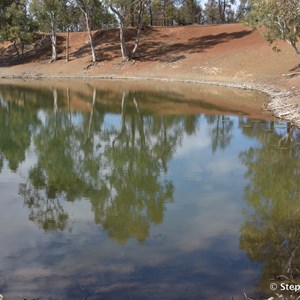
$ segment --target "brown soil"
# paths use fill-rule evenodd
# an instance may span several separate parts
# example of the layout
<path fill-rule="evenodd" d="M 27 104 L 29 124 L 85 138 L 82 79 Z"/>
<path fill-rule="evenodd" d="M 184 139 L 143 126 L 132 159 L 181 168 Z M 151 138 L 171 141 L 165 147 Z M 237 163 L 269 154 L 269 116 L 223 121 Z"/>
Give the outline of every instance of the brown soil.
<path fill-rule="evenodd" d="M 271 45 L 261 38 L 260 33 L 240 24 L 232 24 L 228 25 L 169 27 L 159 27 L 145 28 L 142 33 L 140 49 L 136 59 L 127 63 L 122 63 L 118 40 L 118 30 L 111 30 L 94 32 L 98 61 L 94 66 L 91 62 L 87 33 L 83 32 L 70 34 L 70 62 L 65 62 L 64 46 L 65 42 L 65 34 L 59 34 L 59 60 L 49 65 L 50 45 L 43 41 L 44 45 L 38 45 L 26 53 L 25 60 L 23 64 L 15 64 L 9 63 L 8 55 L 12 53 L 12 47 L 5 43 L 0 46 L 0 77 L 5 78 L 23 77 L 28 78 L 40 78 L 45 77 L 62 78 L 67 77 L 148 79 L 202 83 L 208 83 L 247 89 L 255 89 L 267 92 L 271 100 L 266 107 L 274 112 L 276 116 L 289 120 L 296 125 L 300 127 L 300 59 L 289 46 L 282 42 L 277 44 L 281 51 L 277 52 L 273 51 Z M 133 38 L 135 30 L 129 29 L 127 39 Z"/>

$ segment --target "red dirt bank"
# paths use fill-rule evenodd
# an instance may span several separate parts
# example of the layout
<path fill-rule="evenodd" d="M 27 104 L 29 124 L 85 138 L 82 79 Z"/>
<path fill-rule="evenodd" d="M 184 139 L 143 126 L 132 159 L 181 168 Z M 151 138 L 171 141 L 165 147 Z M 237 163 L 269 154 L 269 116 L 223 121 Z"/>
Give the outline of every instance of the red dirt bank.
<path fill-rule="evenodd" d="M 60 59 L 56 62 L 49 65 L 48 61 L 50 54 L 44 51 L 41 56 L 37 54 L 23 64 L 6 66 L 5 45 L 0 50 L 2 54 L 0 64 L 0 77 L 4 78 L 27 77 L 88 77 L 111 78 L 136 78 L 200 82 L 262 90 L 270 94 L 272 98 L 267 108 L 273 111 L 275 115 L 291 121 L 300 128 L 300 58 L 284 43 L 279 43 L 280 52 L 274 52 L 269 44 L 261 38 L 259 32 L 253 32 L 247 27 L 240 24 L 232 24 L 228 25 L 169 27 L 159 27 L 147 28 L 143 30 L 138 59 L 122 65 L 118 40 L 118 30 L 103 31 L 95 32 L 97 55 L 99 60 L 96 65 L 90 65 L 90 56 L 87 33 L 71 33 L 70 40 L 70 62 L 66 63 L 64 57 L 64 34 L 60 34 Z M 129 39 L 132 32 L 128 32 Z"/>

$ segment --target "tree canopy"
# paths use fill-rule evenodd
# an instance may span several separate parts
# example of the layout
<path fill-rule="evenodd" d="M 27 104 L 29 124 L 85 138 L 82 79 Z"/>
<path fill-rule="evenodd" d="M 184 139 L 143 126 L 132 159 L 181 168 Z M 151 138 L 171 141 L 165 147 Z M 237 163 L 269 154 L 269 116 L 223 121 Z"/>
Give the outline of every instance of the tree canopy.
<path fill-rule="evenodd" d="M 300 36 L 300 4 L 299 0 L 250 0 L 250 11 L 246 18 L 247 23 L 254 28 L 263 26 L 268 30 L 263 33 L 263 37 L 272 43 L 277 40 L 283 40 L 289 44 L 299 56 L 300 54 L 300 50 L 297 44 Z"/>
<path fill-rule="evenodd" d="M 94 34 L 92 30 L 115 28 L 120 28 L 120 41 L 122 57 L 124 61 L 135 57 L 139 46 L 142 27 L 146 25 L 155 26 L 167 26 L 197 24 L 217 24 L 239 22 L 243 20 L 255 29 L 259 27 L 267 28 L 262 35 L 271 43 L 277 40 L 283 40 L 289 44 L 299 56 L 300 54 L 299 44 L 300 28 L 300 2 L 295 0 L 207 0 L 203 2 L 196 0 L 86 0 L 30 0 L 21 0 L 17 1 L 3 0 L 0 4 L 0 32 L 1 38 L 13 42 L 19 60 L 23 57 L 24 46 L 32 41 L 35 32 L 39 31 L 48 34 L 52 52 L 50 61 L 55 61 L 57 57 L 57 32 L 64 31 L 78 31 L 87 30 L 90 44 L 92 61 L 94 62 L 98 59 L 94 43 Z M 128 34 L 128 27 L 132 27 L 136 34 Z M 136 41 L 128 40 L 128 35 Z M 66 46 L 68 50 L 68 42 Z"/>

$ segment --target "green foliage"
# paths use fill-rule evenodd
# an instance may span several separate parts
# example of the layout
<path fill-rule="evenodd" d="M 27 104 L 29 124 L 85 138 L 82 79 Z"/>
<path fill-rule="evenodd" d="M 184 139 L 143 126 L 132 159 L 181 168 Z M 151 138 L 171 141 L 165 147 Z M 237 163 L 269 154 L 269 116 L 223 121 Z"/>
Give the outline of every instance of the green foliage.
<path fill-rule="evenodd" d="M 13 42 L 17 53 L 18 59 L 20 60 L 23 58 L 24 46 L 32 42 L 34 37 L 34 32 L 36 29 L 36 24 L 30 16 L 27 11 L 27 0 L 21 0 L 19 1 L 14 1 L 6 6 L 3 5 L 1 10 L 3 18 L 1 24 L 1 35 L 3 39 Z"/>
<path fill-rule="evenodd" d="M 57 23 L 57 27 L 58 26 L 65 22 L 64 21 L 66 17 L 65 13 L 66 9 L 66 2 L 67 0 L 62 1 L 60 0 L 32 0 L 30 4 L 30 11 L 34 16 L 39 25 L 39 29 L 47 32 L 51 31 L 51 26 L 52 18 Z"/>
<path fill-rule="evenodd" d="M 66 31 L 68 27 L 68 29 L 76 28 L 76 24 L 77 25 L 80 18 L 80 12 L 75 6 L 73 2 L 65 1 L 62 4 L 62 14 L 63 16 L 60 20 L 58 24 L 58 29 L 62 31 Z"/>
<path fill-rule="evenodd" d="M 174 4 L 173 1 L 167 1 L 165 0 L 162 7 L 163 15 L 163 25 L 173 25 L 173 20 L 175 20 L 176 16 L 176 9 Z"/>
<path fill-rule="evenodd" d="M 205 4 L 205 21 L 208 23 L 231 23 L 235 21 L 235 12 L 233 9 L 233 5 L 237 2 L 234 0 L 208 0 Z"/>
<path fill-rule="evenodd" d="M 3 87 L 6 92 L 11 91 L 13 99 L 16 99 L 15 101 L 10 101 L 6 107 L 2 102 L 0 108 L 0 137 L 1 135 L 0 144 L 0 165 L 3 165 L 3 160 L 6 160 L 10 169 L 15 172 L 18 168 L 20 163 L 25 160 L 25 154 L 30 145 L 31 137 L 31 129 L 37 126 L 38 122 L 36 113 L 27 109 L 24 109 L 22 106 L 18 105 L 17 100 L 20 99 L 20 95 L 18 89 L 11 89 L 8 87 Z"/>
<path fill-rule="evenodd" d="M 209 0 L 205 5 L 205 12 L 206 22 L 209 23 L 219 23 L 219 13 L 218 4 L 216 0 Z"/>
<path fill-rule="evenodd" d="M 2 27 L 6 24 L 6 20 L 4 14 L 5 16 L 5 12 L 8 7 L 14 3 L 14 1 L 10 0 L 0 0 L 0 29 L 2 29 Z"/>
<path fill-rule="evenodd" d="M 90 25 L 91 29 L 94 29 L 101 28 L 102 23 L 111 23 L 115 22 L 115 21 L 112 15 L 108 12 L 108 8 L 102 4 L 102 2 L 98 0 L 76 0 L 74 4 L 75 4 L 74 8 L 76 9 L 77 13 L 77 19 L 73 20 L 79 22 L 79 15 L 83 13 L 83 12 L 88 14 L 88 17 L 90 21 Z M 80 25 L 85 31 L 87 28 L 86 23 L 80 21 Z"/>
<path fill-rule="evenodd" d="M 263 33 L 263 37 L 271 43 L 277 40 L 283 40 L 290 44 L 297 54 L 300 55 L 300 51 L 298 48 L 297 44 L 300 34 L 300 2 L 297 0 L 249 0 L 251 9 L 246 18 L 246 23 L 255 29 L 259 27 L 264 27 L 268 30 Z"/>
<path fill-rule="evenodd" d="M 241 228 L 240 247 L 247 252 L 250 259 L 262 263 L 261 288 L 269 293 L 270 279 L 280 275 L 290 276 L 296 274 L 300 262 L 298 249 L 300 241 L 300 188 L 298 183 L 300 179 L 299 164 L 300 151 L 299 142 L 300 136 L 288 126 L 286 134 L 276 129 L 273 122 L 263 122 L 247 127 L 243 127 L 244 134 L 258 138 L 259 144 L 240 154 L 240 158 L 247 169 L 245 177 L 249 182 L 244 191 L 244 198 L 248 206 L 245 212 L 245 223 Z"/>
<path fill-rule="evenodd" d="M 248 12 L 250 8 L 249 5 L 249 0 L 240 0 L 235 15 L 235 21 L 238 22 L 242 22 L 245 17 L 245 16 Z"/>
<path fill-rule="evenodd" d="M 103 24 L 116 24 L 116 20 L 114 16 L 109 11 L 107 7 L 103 5 L 99 5 L 93 12 L 91 15 L 91 22 L 92 28 L 93 30 L 101 28 Z"/>
<path fill-rule="evenodd" d="M 65 12 L 68 4 L 68 0 L 32 0 L 30 4 L 30 10 L 38 24 L 40 30 L 45 31 L 50 33 L 50 37 L 52 48 L 52 56 L 50 62 L 56 61 L 57 57 L 57 39 L 56 35 L 59 28 L 67 25 L 69 15 Z"/>
<path fill-rule="evenodd" d="M 202 8 L 200 4 L 195 0 L 183 0 L 182 2 L 181 0 L 181 5 L 178 9 L 178 23 L 181 24 L 187 24 L 202 23 L 203 21 Z"/>
<path fill-rule="evenodd" d="M 104 4 L 106 8 L 114 8 L 114 12 L 115 16 L 117 11 L 117 17 L 118 19 L 122 18 L 123 26 L 125 27 L 131 24 L 131 19 L 135 17 L 135 12 L 140 2 L 144 2 L 144 0 L 136 0 L 138 1 L 130 0 L 104 0 Z M 104 16 L 109 20 L 115 22 L 116 19 L 112 14 L 109 18 L 108 14 L 108 10 L 107 9 L 102 12 L 104 12 Z"/>

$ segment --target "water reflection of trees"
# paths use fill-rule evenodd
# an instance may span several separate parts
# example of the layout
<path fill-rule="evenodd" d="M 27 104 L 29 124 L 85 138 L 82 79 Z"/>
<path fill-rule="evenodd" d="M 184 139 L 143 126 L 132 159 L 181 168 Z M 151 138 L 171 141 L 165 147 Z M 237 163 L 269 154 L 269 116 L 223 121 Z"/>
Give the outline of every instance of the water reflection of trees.
<path fill-rule="evenodd" d="M 20 163 L 25 160 L 25 154 L 30 145 L 31 135 L 38 122 L 37 113 L 28 110 L 14 102 L 5 102 L 0 100 L 0 166 L 0 171 L 2 168 L 5 160 L 7 160 L 9 167 L 12 171 L 16 171 Z"/>
<path fill-rule="evenodd" d="M 223 150 L 230 144 L 232 137 L 233 121 L 229 118 L 223 115 L 211 115 L 206 117 L 208 125 L 209 124 L 210 125 L 209 130 L 209 134 L 211 137 L 211 142 L 212 152 L 214 153 L 216 152 L 218 148 L 222 150 Z"/>
<path fill-rule="evenodd" d="M 300 173 L 300 136 L 298 131 L 294 130 L 289 126 L 285 128 L 279 128 L 272 122 L 258 122 L 253 126 L 246 126 L 248 121 L 241 120 L 240 124 L 244 133 L 257 138 L 259 144 L 240 154 L 240 158 L 247 169 L 245 177 L 250 181 L 245 189 L 244 198 L 249 206 L 245 213 L 246 220 L 241 229 L 240 248 L 246 250 L 251 260 L 261 263 L 262 269 L 260 287 L 266 294 L 270 295 L 269 283 L 271 279 L 295 278 L 299 275 L 300 253 Z"/>
<path fill-rule="evenodd" d="M 29 211 L 29 219 L 36 223 L 44 230 L 64 230 L 68 225 L 69 216 L 64 204 L 65 200 L 72 202 L 81 199 L 88 199 L 91 204 L 96 223 L 101 224 L 111 237 L 122 243 L 132 237 L 142 242 L 147 238 L 151 224 L 158 224 L 163 221 L 166 202 L 172 201 L 174 188 L 172 182 L 168 180 L 163 180 L 162 172 L 167 172 L 168 164 L 186 131 L 191 134 L 195 131 L 196 118 L 192 116 L 181 117 L 175 116 L 152 116 L 143 114 L 139 106 L 139 102 L 134 93 L 124 93 L 122 98 L 121 113 L 121 124 L 108 124 L 107 115 L 99 110 L 95 109 L 97 90 L 93 90 L 91 102 L 92 110 L 88 113 L 71 113 L 65 110 L 60 112 L 58 101 L 58 92 L 53 88 L 53 109 L 42 112 L 42 120 L 33 135 L 33 141 L 38 162 L 29 170 L 27 181 L 20 185 L 19 191 Z M 30 145 L 30 133 L 26 142 Z"/>
<path fill-rule="evenodd" d="M 67 227 L 69 217 L 64 204 L 64 200 L 71 202 L 81 199 L 88 199 L 92 206 L 96 223 L 102 225 L 111 237 L 123 242 L 132 236 L 141 241 L 147 238 L 151 224 L 158 224 L 163 221 L 165 204 L 173 198 L 173 182 L 162 180 L 162 172 L 167 172 L 169 162 L 185 134 L 192 135 L 196 130 L 198 116 L 174 116 L 148 115 L 139 106 L 140 99 L 144 97 L 143 93 L 123 93 L 120 107 L 121 113 L 120 124 L 106 126 L 106 110 L 99 108 L 99 96 L 103 94 L 89 85 L 92 97 L 83 100 L 91 106 L 90 113 L 75 113 L 70 110 L 72 94 L 70 90 L 63 91 L 52 88 L 41 94 L 47 108 L 38 116 L 37 111 L 29 108 L 35 108 L 38 102 L 39 96 L 36 92 L 15 90 L 17 102 L 11 101 L 2 103 L 1 114 L 3 137 L 10 136 L 10 141 L 0 144 L 0 168 L 6 158 L 9 162 L 10 168 L 16 170 L 18 163 L 24 160 L 26 151 L 32 138 L 38 161 L 29 171 L 27 181 L 20 185 L 20 193 L 24 198 L 24 203 L 29 209 L 29 218 L 45 230 L 63 230 Z M 208 116 L 207 120 L 212 141 L 212 151 L 215 152 L 218 148 L 223 149 L 230 143 L 232 137 L 233 121 L 225 116 Z"/>

